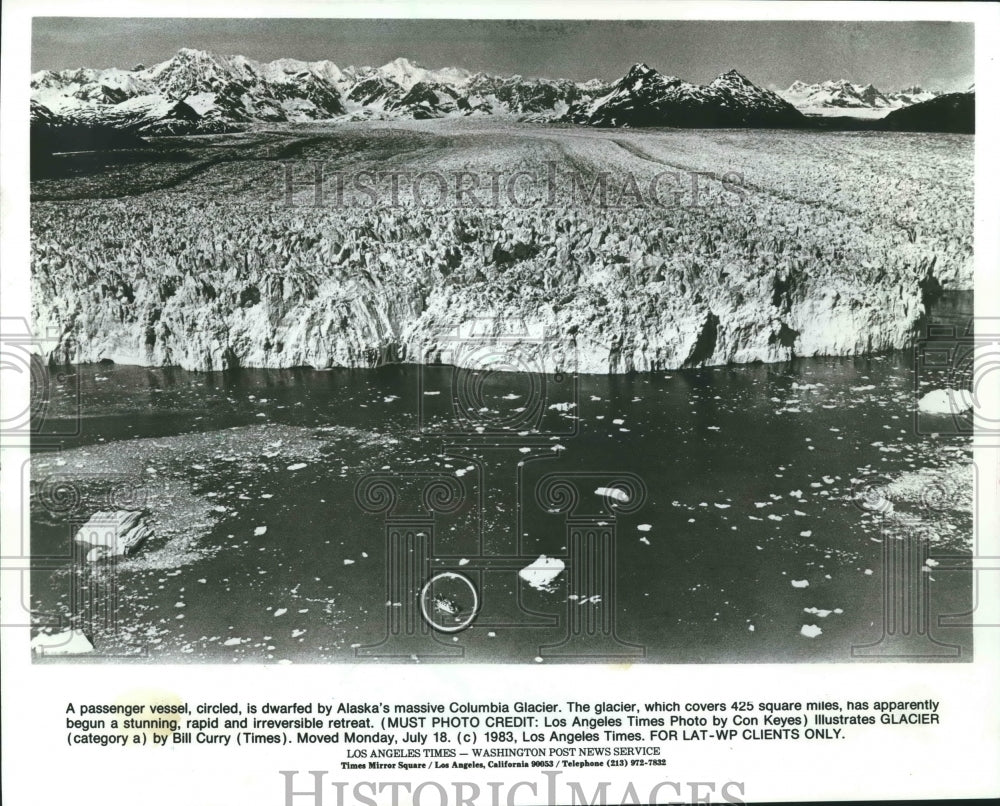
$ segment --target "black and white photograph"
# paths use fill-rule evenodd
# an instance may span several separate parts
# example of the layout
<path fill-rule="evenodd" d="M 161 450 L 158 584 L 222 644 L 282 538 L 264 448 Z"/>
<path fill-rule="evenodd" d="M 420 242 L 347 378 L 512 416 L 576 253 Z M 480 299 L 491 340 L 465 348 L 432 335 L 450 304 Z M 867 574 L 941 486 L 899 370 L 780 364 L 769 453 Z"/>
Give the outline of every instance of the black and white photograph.
<path fill-rule="evenodd" d="M 257 775 L 241 743 L 293 745 L 262 772 L 267 804 L 322 803 L 322 774 L 409 769 L 401 757 L 436 765 L 558 768 L 669 764 L 700 741 L 772 754 L 806 740 L 860 755 L 863 725 L 866 753 L 897 736 L 958 736 L 960 709 L 932 681 L 974 679 L 996 653 L 994 620 L 996 417 L 989 415 L 1000 352 L 1000 318 L 988 318 L 996 210 L 983 133 L 996 131 L 977 15 L 961 4 L 881 15 L 861 2 L 803 19 L 802 4 L 731 5 L 646 4 L 647 13 L 582 16 L 556 3 L 533 14 L 402 8 L 388 16 L 346 3 L 204 11 L 168 5 L 33 13 L 14 85 L 5 44 L 5 126 L 24 136 L 23 161 L 4 152 L 7 179 L 22 171 L 26 196 L 5 180 L 3 351 L 4 655 L 55 684 L 53 737 L 63 753 L 132 753 L 129 742 L 217 754 Z M 843 791 L 844 782 L 771 790 L 713 766 L 712 803 Z M 647 788 L 631 800 L 579 788 L 552 794 L 547 802 L 663 802 Z M 719 680 L 727 669 L 732 689 L 689 695 L 652 680 Z M 673 766 L 682 798 L 700 801 L 694 769 Z M 341 806 L 370 801 L 335 782 L 326 799 Z M 330 742 L 326 767 L 294 746 Z M 160 718 L 108 727 L 103 715 L 128 713 Z M 324 712 L 320 678 L 341 710 Z M 245 727 L 282 714 L 269 734 Z M 379 702 L 372 686 L 399 681 Z M 180 685 L 204 674 L 205 691 Z"/>
<path fill-rule="evenodd" d="M 152 662 L 571 661 L 723 662 L 971 659 L 972 514 L 974 72 L 970 23 L 35 19 L 31 87 L 31 308 L 47 368 L 32 464 L 32 554 L 65 558 L 33 572 L 36 657 L 108 657 Z M 884 617 L 894 586 L 917 595 Z M 846 42 L 854 59 L 817 52 L 830 41 Z"/>

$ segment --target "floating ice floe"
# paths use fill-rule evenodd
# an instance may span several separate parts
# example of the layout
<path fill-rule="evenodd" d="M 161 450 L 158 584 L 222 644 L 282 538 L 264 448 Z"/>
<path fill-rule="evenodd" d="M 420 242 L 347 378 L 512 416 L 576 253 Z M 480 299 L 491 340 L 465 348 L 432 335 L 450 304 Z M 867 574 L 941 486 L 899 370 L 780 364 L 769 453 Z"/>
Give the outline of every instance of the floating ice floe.
<path fill-rule="evenodd" d="M 307 463 L 302 462 L 300 463 L 295 463 L 290 465 L 285 468 L 289 471 L 294 471 L 302 469 L 307 467 Z"/>
<path fill-rule="evenodd" d="M 625 503 L 627 503 L 630 499 L 627 493 L 617 488 L 609 487 L 600 487 L 595 490 L 595 494 L 607 497 Z"/>
<path fill-rule="evenodd" d="M 808 607 L 803 609 L 804 612 L 809 613 L 818 617 L 819 618 L 825 618 L 829 616 L 833 611 L 825 609 L 821 609 L 814 607 Z"/>
<path fill-rule="evenodd" d="M 553 582 L 565 568 L 565 564 L 560 558 L 550 558 L 543 554 L 530 564 L 519 571 L 519 576 L 531 586 L 539 590 L 550 590 Z"/>
<path fill-rule="evenodd" d="M 801 580 L 791 580 L 791 585 L 796 588 L 803 588 L 808 587 L 809 583 L 807 579 Z"/>
<path fill-rule="evenodd" d="M 352 559 L 344 559 L 343 563 L 345 566 L 352 565 L 356 562 Z"/>
<path fill-rule="evenodd" d="M 719 509 L 726 509 L 730 508 L 731 504 L 715 503 L 714 502 L 714 506 Z"/>
<path fill-rule="evenodd" d="M 638 531 L 642 532 L 646 532 L 650 531 L 652 527 L 651 524 L 644 524 L 646 523 L 637 525 Z"/>
<path fill-rule="evenodd" d="M 886 497 L 882 491 L 874 488 L 870 488 L 858 497 L 859 504 L 863 509 L 883 515 L 891 515 L 894 511 L 894 503 Z"/>
<path fill-rule="evenodd" d="M 640 538 L 640 542 L 641 542 L 647 545 L 651 545 L 650 541 L 644 536 Z"/>
<path fill-rule="evenodd" d="M 262 525 L 255 527 L 254 532 L 254 536 L 261 536 L 267 533 L 267 525 Z"/>
<path fill-rule="evenodd" d="M 815 638 L 822 634 L 822 629 L 816 625 L 803 625 L 800 630 L 800 634 L 809 638 Z"/>
<path fill-rule="evenodd" d="M 518 400 L 521 396 L 513 393 L 509 393 L 501 397 L 505 400 Z"/>
<path fill-rule="evenodd" d="M 576 404 L 571 402 L 560 402 L 552 404 L 548 407 L 551 410 L 566 412 L 576 407 Z"/>
<path fill-rule="evenodd" d="M 94 651 L 93 645 L 83 632 L 75 629 L 71 629 L 63 632 L 52 634 L 40 634 L 30 641 L 30 650 L 36 654 L 45 656 L 86 654 Z"/>
<path fill-rule="evenodd" d="M 965 389 L 957 390 L 947 388 L 931 391 L 924 395 L 918 402 L 918 410 L 923 413 L 938 414 L 947 414 L 960 413 L 972 408 L 974 401 L 972 393 Z"/>
<path fill-rule="evenodd" d="M 242 644 L 242 639 L 237 637 L 227 639 L 227 640 L 223 642 L 223 646 L 238 646 Z"/>
<path fill-rule="evenodd" d="M 287 612 L 287 608 L 279 608 L 274 611 L 273 615 L 274 617 L 278 617 L 283 615 Z"/>
<path fill-rule="evenodd" d="M 144 511 L 117 510 L 95 512 L 75 534 L 75 542 L 90 547 L 86 559 L 91 562 L 110 556 L 128 556 L 134 553 L 153 533 Z"/>

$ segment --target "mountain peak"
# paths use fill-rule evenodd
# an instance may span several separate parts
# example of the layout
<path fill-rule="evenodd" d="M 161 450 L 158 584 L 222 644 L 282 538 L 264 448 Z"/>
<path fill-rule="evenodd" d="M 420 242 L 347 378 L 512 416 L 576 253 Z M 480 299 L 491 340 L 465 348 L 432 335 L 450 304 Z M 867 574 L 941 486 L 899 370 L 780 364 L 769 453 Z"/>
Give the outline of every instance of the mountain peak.
<path fill-rule="evenodd" d="M 176 56 L 186 59 L 204 59 L 211 58 L 211 55 L 206 51 L 192 48 L 182 47 L 177 51 Z"/>
<path fill-rule="evenodd" d="M 636 63 L 631 67 L 626 76 L 642 76 L 654 74 L 658 72 L 644 63 Z"/>
<path fill-rule="evenodd" d="M 421 69 L 421 65 L 404 57 L 397 57 L 381 67 L 384 69 L 394 67 L 404 70 Z"/>
<path fill-rule="evenodd" d="M 730 69 L 716 78 L 713 83 L 721 83 L 723 82 L 732 84 L 753 85 L 748 79 L 735 69 Z"/>

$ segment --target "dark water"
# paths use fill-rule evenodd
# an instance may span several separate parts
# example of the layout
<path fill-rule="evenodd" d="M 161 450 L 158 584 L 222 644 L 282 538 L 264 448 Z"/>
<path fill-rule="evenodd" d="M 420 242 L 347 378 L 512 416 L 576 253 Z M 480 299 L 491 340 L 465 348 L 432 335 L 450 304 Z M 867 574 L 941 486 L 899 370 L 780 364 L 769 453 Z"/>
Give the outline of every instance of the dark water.
<path fill-rule="evenodd" d="M 947 382 L 948 369 L 922 367 L 911 350 L 868 358 L 818 358 L 788 363 L 604 377 L 565 377 L 475 373 L 444 367 L 386 367 L 369 370 L 244 371 L 226 375 L 114 366 L 81 366 L 54 384 L 44 426 L 63 453 L 35 451 L 35 489 L 53 474 L 77 474 L 96 490 L 101 474 L 158 490 L 152 501 L 173 513 L 174 531 L 108 571 L 86 568 L 75 577 L 67 560 L 33 573 L 33 601 L 39 625 L 61 623 L 79 609 L 79 585 L 111 589 L 100 618 L 75 617 L 93 635 L 100 654 L 158 662 L 392 661 L 567 662 L 599 658 L 621 662 L 852 661 L 852 646 L 878 642 L 884 630 L 884 538 L 879 520 L 853 502 L 858 492 L 920 470 L 971 460 L 967 441 L 948 418 L 916 422 L 915 396 Z M 971 575 L 942 563 L 918 579 L 929 591 L 931 632 L 936 640 L 961 647 L 960 661 L 973 656 L 970 630 L 939 626 L 937 616 L 971 609 Z M 72 514 L 33 498 L 32 554 L 64 554 L 72 530 L 103 505 L 87 493 Z M 604 499 L 593 491 L 629 473 L 645 496 L 634 512 L 598 514 Z M 950 513 L 929 553 L 943 557 L 968 553 L 972 513 Z M 355 485 L 378 473 L 399 496 L 388 514 L 362 511 Z M 581 497 L 572 522 L 538 491 L 544 476 L 566 476 Z M 426 593 L 423 607 L 437 624 L 468 628 L 425 635 L 416 591 L 392 587 L 395 572 L 418 586 L 436 571 L 452 574 Z M 939 303 L 931 319 L 963 330 L 971 315 L 971 294 L 954 294 Z M 435 478 L 448 479 L 458 499 L 428 520 L 422 489 Z M 517 573 L 542 554 L 568 564 L 548 585 L 532 585 Z M 573 554 L 575 527 L 587 547 L 606 541 L 608 554 Z M 908 654 L 937 655 L 938 651 L 918 634 Z M 412 533 L 401 548 L 390 548 L 393 528 Z M 591 633 L 552 652 L 574 629 Z M 800 633 L 805 624 L 823 630 L 812 639 Z M 223 440 L 236 427 L 240 449 Z M 175 530 L 190 509 L 191 527 Z"/>

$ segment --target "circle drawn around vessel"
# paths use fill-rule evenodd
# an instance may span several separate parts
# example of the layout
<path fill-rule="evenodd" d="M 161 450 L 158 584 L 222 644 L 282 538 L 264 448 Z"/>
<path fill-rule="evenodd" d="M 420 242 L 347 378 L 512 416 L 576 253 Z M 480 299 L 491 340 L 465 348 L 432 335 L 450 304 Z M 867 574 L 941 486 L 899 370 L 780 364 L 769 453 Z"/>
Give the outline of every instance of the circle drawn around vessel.
<path fill-rule="evenodd" d="M 453 572 L 442 572 L 429 579 L 422 588 L 420 594 L 421 615 L 430 626 L 439 632 L 450 633 L 460 632 L 470 626 L 477 614 L 479 606 L 479 596 L 474 585 L 466 576 Z M 471 592 L 471 606 L 467 608 L 462 606 L 461 601 Z M 445 620 L 437 617 L 439 612 L 453 619 L 455 623 L 440 623 Z M 439 587 L 444 587 L 444 592 L 435 591 Z"/>

